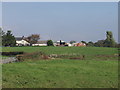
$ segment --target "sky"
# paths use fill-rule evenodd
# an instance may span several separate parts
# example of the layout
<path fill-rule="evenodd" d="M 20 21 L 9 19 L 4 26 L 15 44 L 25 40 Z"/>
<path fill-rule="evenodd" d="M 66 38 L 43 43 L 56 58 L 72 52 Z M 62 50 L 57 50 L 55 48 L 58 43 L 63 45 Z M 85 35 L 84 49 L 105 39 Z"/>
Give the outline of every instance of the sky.
<path fill-rule="evenodd" d="M 39 40 L 46 40 L 51 39 L 55 41 L 59 40 L 63 40 L 68 42 L 72 40 L 78 41 L 78 42 L 82 41 L 82 40 L 87 42 L 91 41 L 95 42 L 106 38 L 106 31 L 112 31 L 114 37 L 117 42 L 118 40 L 118 3 L 116 2 L 3 2 L 2 5 L 2 26 L 5 31 L 10 30 L 12 30 L 12 33 L 16 36 L 28 36 L 32 34 L 40 34 L 41 39 Z"/>
<path fill-rule="evenodd" d="M 0 26 L 2 26 L 2 3 L 0 1 Z"/>

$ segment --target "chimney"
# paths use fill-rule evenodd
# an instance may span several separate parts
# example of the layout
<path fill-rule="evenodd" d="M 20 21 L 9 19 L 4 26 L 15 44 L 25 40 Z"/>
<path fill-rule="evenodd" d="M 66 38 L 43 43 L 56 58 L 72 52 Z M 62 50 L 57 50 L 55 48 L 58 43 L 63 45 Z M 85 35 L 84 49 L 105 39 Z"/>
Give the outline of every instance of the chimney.
<path fill-rule="evenodd" d="M 24 39 L 24 36 L 22 36 L 22 39 Z"/>

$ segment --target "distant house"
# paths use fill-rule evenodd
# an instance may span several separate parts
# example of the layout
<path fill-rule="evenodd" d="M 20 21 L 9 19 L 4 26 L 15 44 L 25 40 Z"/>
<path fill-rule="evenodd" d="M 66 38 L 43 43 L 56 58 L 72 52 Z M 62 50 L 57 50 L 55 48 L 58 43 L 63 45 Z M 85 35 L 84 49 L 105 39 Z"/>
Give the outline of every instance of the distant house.
<path fill-rule="evenodd" d="M 35 44 L 32 44 L 32 46 L 47 46 L 47 41 L 39 41 Z"/>
<path fill-rule="evenodd" d="M 55 42 L 54 41 L 54 46 L 69 46 L 69 47 L 73 45 L 69 43 L 64 42 L 66 41 L 60 40 Z"/>
<path fill-rule="evenodd" d="M 78 46 L 81 47 L 86 46 L 86 44 L 81 42 L 79 43 L 75 43 L 69 44 L 71 43 L 65 43 L 67 42 L 61 40 L 59 41 L 54 42 L 54 46 L 69 46 L 69 47 L 73 46 L 77 46 L 78 48 Z"/>
<path fill-rule="evenodd" d="M 73 47 L 74 46 L 86 46 L 86 44 L 81 42 L 82 43 L 74 43 Z"/>
<path fill-rule="evenodd" d="M 67 43 L 67 44 L 70 48 L 72 45 L 73 44 Z"/>
<path fill-rule="evenodd" d="M 29 46 L 31 44 L 29 43 L 25 40 L 24 41 L 24 37 L 15 37 L 16 41 L 16 46 Z"/>
<path fill-rule="evenodd" d="M 63 46 L 67 43 L 66 42 L 61 40 L 59 41 L 54 42 L 54 46 Z"/>

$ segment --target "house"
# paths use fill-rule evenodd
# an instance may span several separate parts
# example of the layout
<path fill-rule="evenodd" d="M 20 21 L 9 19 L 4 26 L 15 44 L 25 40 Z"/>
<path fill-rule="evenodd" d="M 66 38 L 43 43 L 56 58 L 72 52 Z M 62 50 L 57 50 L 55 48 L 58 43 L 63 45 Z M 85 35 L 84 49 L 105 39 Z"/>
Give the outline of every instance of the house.
<path fill-rule="evenodd" d="M 54 46 L 70 46 L 68 47 L 72 46 L 73 46 L 73 45 L 62 40 L 54 42 Z"/>
<path fill-rule="evenodd" d="M 35 44 L 32 44 L 32 46 L 47 46 L 47 41 L 39 41 Z"/>
<path fill-rule="evenodd" d="M 70 48 L 72 45 L 73 44 L 67 43 L 67 44 Z"/>
<path fill-rule="evenodd" d="M 54 42 L 54 46 L 65 46 L 66 42 L 61 40 L 59 41 Z"/>
<path fill-rule="evenodd" d="M 86 44 L 81 42 L 79 43 L 74 43 L 74 46 L 86 46 Z"/>
<path fill-rule="evenodd" d="M 15 37 L 16 41 L 16 46 L 29 46 L 31 44 L 29 43 L 25 40 L 24 41 L 24 37 Z"/>
<path fill-rule="evenodd" d="M 74 46 L 78 46 L 76 47 L 80 46 L 78 47 L 82 46 L 80 47 L 86 46 L 86 44 L 81 42 L 79 43 L 75 43 L 69 44 L 71 43 L 65 43 L 67 42 L 61 40 L 59 41 L 54 42 L 54 46 L 70 46 L 68 47 Z"/>

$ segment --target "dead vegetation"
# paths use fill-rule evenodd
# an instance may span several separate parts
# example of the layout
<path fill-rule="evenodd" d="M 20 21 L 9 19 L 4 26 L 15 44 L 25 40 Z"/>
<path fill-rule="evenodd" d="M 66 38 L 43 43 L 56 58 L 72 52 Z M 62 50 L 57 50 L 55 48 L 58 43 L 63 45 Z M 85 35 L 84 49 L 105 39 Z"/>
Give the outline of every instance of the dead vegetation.
<path fill-rule="evenodd" d="M 85 55 L 81 55 L 80 57 L 72 57 L 68 59 L 80 60 L 85 60 Z"/>
<path fill-rule="evenodd" d="M 41 52 L 35 52 L 33 53 L 25 53 L 21 55 L 17 55 L 16 58 L 19 60 L 17 61 L 22 61 L 30 59 L 31 60 L 40 60 L 45 59 L 43 60 L 50 59 L 49 56 L 48 56 Z"/>
<path fill-rule="evenodd" d="M 52 54 L 48 56 L 50 56 L 50 58 L 56 58 L 69 59 L 73 59 L 78 60 L 76 59 L 80 60 L 84 60 L 85 59 L 85 55 L 73 54 L 58 54 L 60 55 L 56 54 Z"/>
<path fill-rule="evenodd" d="M 55 54 L 47 55 L 41 52 L 36 52 L 32 53 L 23 53 L 25 54 L 16 55 L 16 57 L 18 60 L 19 61 L 32 60 L 44 60 L 57 59 L 59 58 L 64 59 L 71 59 L 74 60 L 72 59 L 77 60 L 84 60 L 85 59 L 85 55 L 78 55 L 74 54 L 76 55 L 72 54 L 60 54 L 62 55 Z"/>
<path fill-rule="evenodd" d="M 33 60 L 44 60 L 59 59 L 64 59 L 79 60 L 85 60 L 95 58 L 93 59 L 100 60 L 104 60 L 102 59 L 106 60 L 110 60 L 116 58 L 120 56 L 119 54 L 109 55 L 103 55 L 99 54 L 101 55 L 96 55 L 92 57 L 87 55 L 73 54 L 56 54 L 46 55 L 45 53 L 41 52 L 36 52 L 32 53 L 26 53 L 18 55 L 15 57 L 19 60 L 18 61 Z"/>

